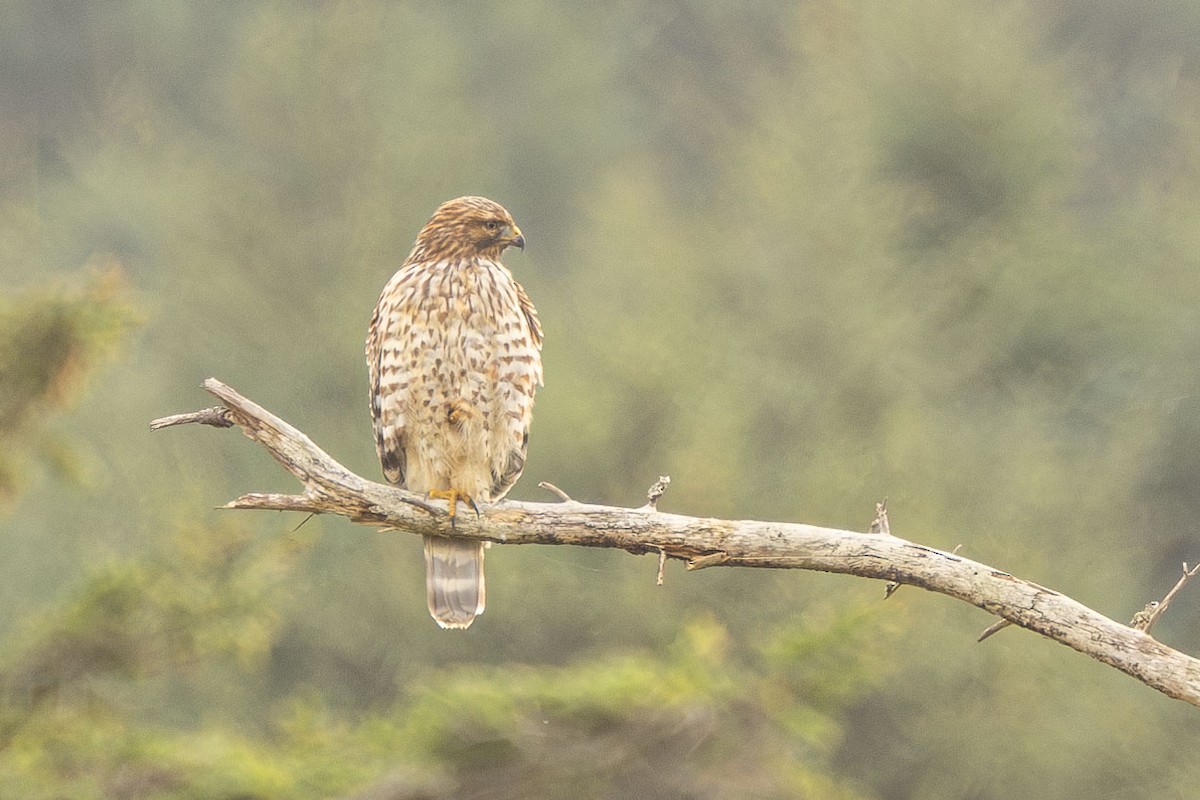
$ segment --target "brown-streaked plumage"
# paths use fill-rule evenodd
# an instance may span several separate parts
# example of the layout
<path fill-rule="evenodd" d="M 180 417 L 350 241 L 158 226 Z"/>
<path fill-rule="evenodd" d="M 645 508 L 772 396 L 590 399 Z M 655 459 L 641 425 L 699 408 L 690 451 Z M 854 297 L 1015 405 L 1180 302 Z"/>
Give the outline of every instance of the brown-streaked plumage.
<path fill-rule="evenodd" d="M 500 500 L 523 471 L 535 390 L 542 382 L 540 322 L 532 302 L 499 258 L 507 246 L 525 247 L 522 233 L 504 207 L 486 198 L 467 196 L 443 203 L 419 232 L 413 250 L 383 290 L 371 320 L 366 349 L 371 385 L 371 408 L 377 449 L 387 481 L 404 488 L 448 500 L 452 521 L 460 500 L 472 504 Z M 466 628 L 484 609 L 483 543 L 429 535 L 425 539 L 427 591 L 430 614 L 444 628 Z"/>

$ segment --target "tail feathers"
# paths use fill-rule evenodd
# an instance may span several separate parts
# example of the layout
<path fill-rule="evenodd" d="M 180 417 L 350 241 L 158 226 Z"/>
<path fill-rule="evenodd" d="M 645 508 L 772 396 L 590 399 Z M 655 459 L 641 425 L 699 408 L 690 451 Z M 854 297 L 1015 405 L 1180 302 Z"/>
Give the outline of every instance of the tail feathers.
<path fill-rule="evenodd" d="M 443 537 L 425 536 L 425 549 L 428 608 L 435 621 L 443 628 L 462 629 L 468 628 L 476 616 L 483 613 L 485 606 L 484 543 Z"/>

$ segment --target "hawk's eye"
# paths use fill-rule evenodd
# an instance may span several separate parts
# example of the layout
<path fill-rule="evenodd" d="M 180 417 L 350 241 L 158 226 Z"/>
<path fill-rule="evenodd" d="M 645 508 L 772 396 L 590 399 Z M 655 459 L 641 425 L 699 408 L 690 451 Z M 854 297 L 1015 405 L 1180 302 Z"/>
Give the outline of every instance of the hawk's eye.
<path fill-rule="evenodd" d="M 484 222 L 484 226 L 487 230 L 491 232 L 495 232 L 499 227 L 499 223 L 494 220 L 488 220 Z"/>

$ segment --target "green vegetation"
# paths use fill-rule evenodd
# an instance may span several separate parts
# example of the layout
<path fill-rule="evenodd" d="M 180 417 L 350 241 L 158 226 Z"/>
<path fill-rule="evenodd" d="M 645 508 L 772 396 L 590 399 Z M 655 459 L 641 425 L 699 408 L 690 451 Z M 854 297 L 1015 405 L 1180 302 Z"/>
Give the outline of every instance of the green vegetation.
<path fill-rule="evenodd" d="M 1195 710 L 1020 630 L 974 645 L 985 614 L 908 588 L 883 604 L 881 586 L 843 577 L 730 570 L 674 571 L 656 588 L 652 559 L 561 548 L 492 548 L 488 613 L 464 636 L 437 631 L 424 612 L 419 543 L 342 522 L 211 511 L 242 491 L 288 489 L 290 479 L 239 435 L 207 430 L 146 431 L 149 419 L 206 405 L 199 381 L 213 374 L 287 419 L 356 471 L 375 476 L 361 344 L 376 296 L 434 206 L 456 194 L 488 194 L 512 210 L 530 245 L 506 259 L 537 303 L 546 329 L 546 389 L 539 395 L 526 474 L 513 496 L 548 500 L 535 483 L 549 479 L 579 498 L 634 505 L 659 473 L 674 479 L 663 510 L 863 528 L 887 495 L 895 533 L 1004 567 L 1124 620 L 1172 585 L 1182 560 L 1200 560 L 1200 323 L 1200 11 L 1190 3 L 813 2 L 742 7 L 714 0 L 596 6 L 522 0 L 492 7 L 382 2 L 127 3 L 16 3 L 0 31 L 0 604 L 0 796 L 37 798 L 798 797 L 827 798 L 1191 797 L 1197 779 Z M 1155 631 L 1164 642 L 1197 653 L 1200 600 L 1187 591 Z"/>
<path fill-rule="evenodd" d="M 69 448 L 62 442 L 41 436 L 41 424 L 49 416 L 75 401 L 94 365 L 111 358 L 133 320 L 119 270 L 92 271 L 80 285 L 53 285 L 0 298 L 0 384 L 3 388 L 0 403 L 0 501 L 13 502 L 21 486 L 21 477 L 31 471 L 30 459 L 35 455 L 70 472 Z"/>

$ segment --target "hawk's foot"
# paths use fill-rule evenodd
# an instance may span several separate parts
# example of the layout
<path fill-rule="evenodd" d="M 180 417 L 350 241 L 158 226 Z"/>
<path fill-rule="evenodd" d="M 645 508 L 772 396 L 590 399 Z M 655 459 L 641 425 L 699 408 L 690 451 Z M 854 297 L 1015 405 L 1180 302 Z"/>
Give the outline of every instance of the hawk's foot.
<path fill-rule="evenodd" d="M 452 528 L 455 526 L 457 517 L 457 504 L 459 500 L 464 501 L 470 505 L 475 512 L 477 517 L 480 515 L 479 508 L 474 498 L 467 494 L 458 490 L 452 489 L 447 490 L 433 490 L 429 491 L 427 496 L 432 499 L 445 499 L 448 503 L 448 515 L 450 519 Z"/>

